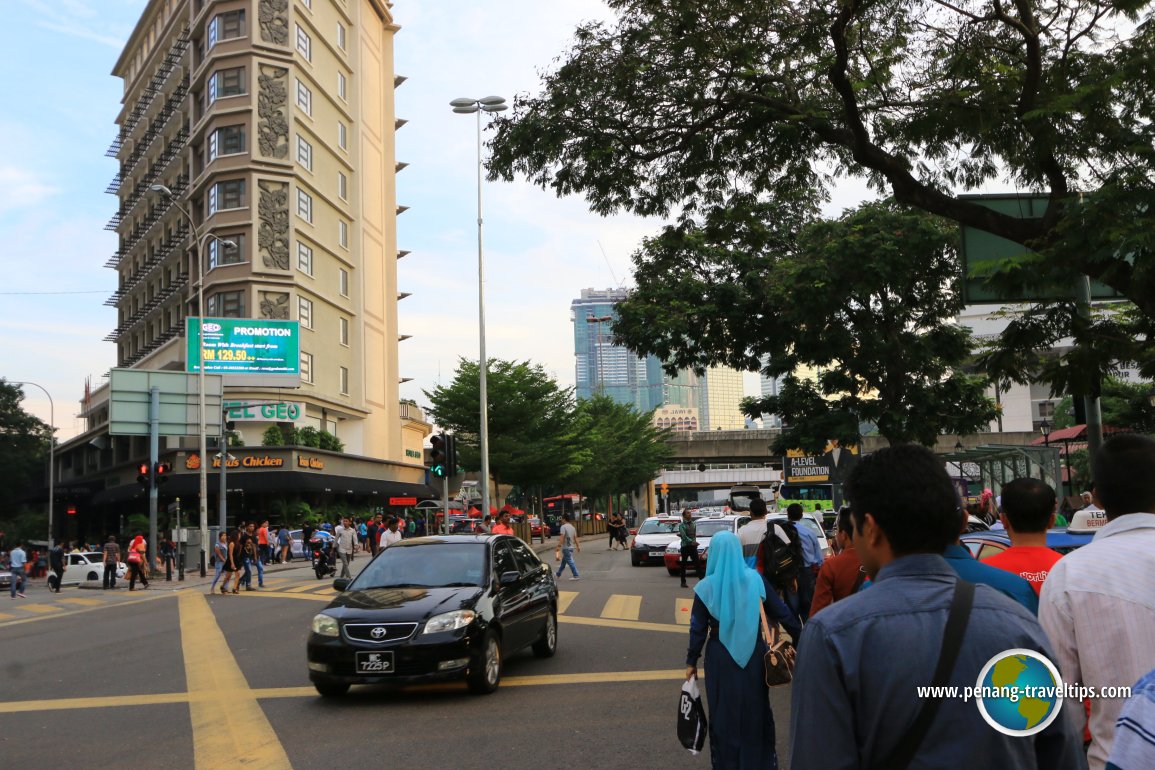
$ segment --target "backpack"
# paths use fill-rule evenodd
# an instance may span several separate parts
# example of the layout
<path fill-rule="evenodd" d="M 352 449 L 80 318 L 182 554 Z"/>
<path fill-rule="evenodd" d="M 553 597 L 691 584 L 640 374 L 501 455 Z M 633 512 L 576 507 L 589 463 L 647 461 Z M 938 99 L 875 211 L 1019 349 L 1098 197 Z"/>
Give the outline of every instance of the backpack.
<path fill-rule="evenodd" d="M 769 521 L 759 550 L 761 571 L 765 578 L 778 589 L 788 589 L 792 587 L 801 569 L 803 562 L 801 541 L 794 523 L 789 521 Z M 786 535 L 789 542 L 784 542 L 775 533 L 775 528 L 780 528 Z"/>

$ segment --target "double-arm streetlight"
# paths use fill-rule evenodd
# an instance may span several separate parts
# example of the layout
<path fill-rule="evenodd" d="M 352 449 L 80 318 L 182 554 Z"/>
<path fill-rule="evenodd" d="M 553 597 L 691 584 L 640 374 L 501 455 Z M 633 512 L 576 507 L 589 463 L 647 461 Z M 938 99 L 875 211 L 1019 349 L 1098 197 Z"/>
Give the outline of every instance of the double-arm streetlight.
<path fill-rule="evenodd" d="M 197 340 L 198 403 L 199 453 L 200 457 L 199 480 L 199 522 L 201 546 L 200 553 L 200 572 L 202 577 L 207 574 L 206 558 L 208 551 L 207 466 L 208 460 L 207 452 L 205 386 L 203 348 L 204 306 L 204 246 L 210 238 L 218 241 L 222 247 L 238 247 L 235 242 L 221 238 L 209 232 L 199 234 L 196 224 L 188 210 L 177 200 L 172 190 L 163 185 L 153 184 L 150 189 L 167 197 L 186 218 L 196 241 L 196 259 L 198 267 L 197 296 L 198 329 Z"/>
<path fill-rule="evenodd" d="M 487 362 L 485 337 L 484 285 L 482 185 L 483 175 L 481 129 L 481 112 L 494 113 L 508 109 L 505 98 L 497 96 L 489 96 L 478 99 L 470 98 L 456 98 L 449 103 L 455 114 L 477 114 L 477 221 L 478 255 L 479 331 L 480 342 L 479 385 L 480 414 L 479 447 L 481 462 L 481 474 L 483 515 L 488 515 L 490 511 L 488 441 Z"/>
<path fill-rule="evenodd" d="M 54 402 L 49 392 L 40 384 L 29 381 L 7 381 L 11 385 L 29 385 L 39 388 L 48 398 L 50 406 L 50 445 L 48 484 L 49 488 L 48 507 L 48 549 L 52 548 L 54 544 L 53 530 L 54 514 L 54 507 L 55 465 L 54 458 L 55 436 Z"/>

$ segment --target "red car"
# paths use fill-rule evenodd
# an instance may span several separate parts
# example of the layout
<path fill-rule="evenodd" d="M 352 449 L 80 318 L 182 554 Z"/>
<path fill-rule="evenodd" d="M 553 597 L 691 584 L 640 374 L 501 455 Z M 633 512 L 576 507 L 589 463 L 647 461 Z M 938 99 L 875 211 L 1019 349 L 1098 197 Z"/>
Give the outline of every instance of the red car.
<path fill-rule="evenodd" d="M 749 514 L 731 515 L 701 518 L 695 520 L 701 575 L 704 574 L 710 541 L 713 535 L 725 531 L 736 533 L 739 528 L 751 520 Z M 676 539 L 667 546 L 664 556 L 664 563 L 671 576 L 678 576 L 680 572 L 680 539 Z"/>
<path fill-rule="evenodd" d="M 542 537 L 542 523 L 540 519 L 536 517 L 531 517 L 527 520 L 530 526 L 532 537 Z"/>

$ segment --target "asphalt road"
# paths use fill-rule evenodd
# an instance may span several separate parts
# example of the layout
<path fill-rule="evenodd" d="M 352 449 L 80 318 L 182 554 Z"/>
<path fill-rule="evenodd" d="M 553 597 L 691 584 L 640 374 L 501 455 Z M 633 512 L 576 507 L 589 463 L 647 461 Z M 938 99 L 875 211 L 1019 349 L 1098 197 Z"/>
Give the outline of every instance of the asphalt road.
<path fill-rule="evenodd" d="M 61 605 L 25 616 L 14 610 L 0 616 L 0 756 L 8 767 L 131 765 L 138 768 L 327 768 L 331 767 L 530 768 L 545 766 L 612 768 L 705 768 L 710 759 L 690 756 L 676 741 L 675 714 L 687 639 L 688 601 L 693 595 L 660 567 L 632 568 L 627 553 L 605 551 L 604 541 L 589 542 L 577 559 L 582 581 L 559 580 L 564 611 L 559 620 L 559 654 L 541 661 L 527 651 L 507 659 L 502 687 L 491 696 L 473 696 L 457 683 L 398 691 L 358 686 L 341 699 L 320 699 L 308 684 L 303 650 L 310 620 L 333 594 L 328 582 L 318 582 L 303 567 L 268 574 L 265 592 L 210 597 L 194 586 L 174 591 L 162 583 L 143 593 L 76 591 L 50 596 L 34 585 L 26 602 L 44 604 L 94 596 L 101 601 Z M 789 688 L 772 692 L 781 766 L 788 766 Z"/>

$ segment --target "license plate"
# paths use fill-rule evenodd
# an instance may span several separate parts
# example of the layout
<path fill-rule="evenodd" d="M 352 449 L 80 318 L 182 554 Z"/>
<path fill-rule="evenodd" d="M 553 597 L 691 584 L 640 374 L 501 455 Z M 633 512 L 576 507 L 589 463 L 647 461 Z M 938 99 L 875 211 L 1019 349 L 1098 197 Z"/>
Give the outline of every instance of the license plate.
<path fill-rule="evenodd" d="M 650 557 L 660 558 L 664 558 L 665 552 L 663 551 L 651 551 L 649 554 Z"/>
<path fill-rule="evenodd" d="M 390 651 L 372 652 L 361 651 L 356 653 L 356 672 L 360 674 L 389 674 L 394 673 L 394 653 Z"/>

